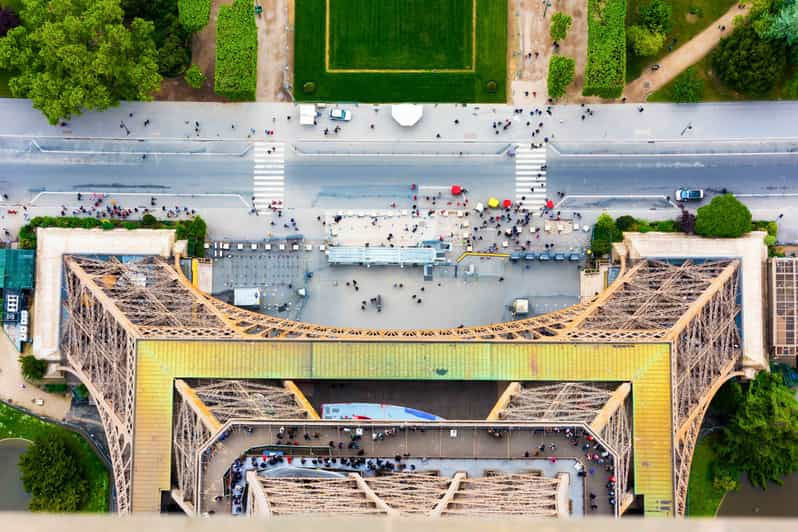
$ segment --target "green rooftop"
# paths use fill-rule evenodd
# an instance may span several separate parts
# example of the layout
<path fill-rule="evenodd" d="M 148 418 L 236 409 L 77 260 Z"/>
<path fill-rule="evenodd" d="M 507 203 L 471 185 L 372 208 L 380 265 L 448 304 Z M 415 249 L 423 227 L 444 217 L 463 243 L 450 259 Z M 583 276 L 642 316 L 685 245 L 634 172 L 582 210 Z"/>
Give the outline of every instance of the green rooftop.
<path fill-rule="evenodd" d="M 0 288 L 13 290 L 32 289 L 34 284 L 35 267 L 35 250 L 0 249 L 0 284 Z"/>

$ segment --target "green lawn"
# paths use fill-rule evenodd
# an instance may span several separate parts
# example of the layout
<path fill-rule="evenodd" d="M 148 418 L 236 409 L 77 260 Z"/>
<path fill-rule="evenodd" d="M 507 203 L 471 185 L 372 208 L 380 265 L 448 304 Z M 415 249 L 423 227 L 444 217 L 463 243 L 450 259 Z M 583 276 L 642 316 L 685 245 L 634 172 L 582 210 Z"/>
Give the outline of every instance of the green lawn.
<path fill-rule="evenodd" d="M 507 3 L 493 0 L 476 0 L 476 21 L 474 25 L 473 0 L 303 0 L 296 5 L 295 30 L 295 97 L 299 100 L 324 101 L 399 102 L 504 102 L 506 98 Z M 327 1 L 330 5 L 330 42 L 328 51 L 326 33 Z M 313 92 L 307 93 L 304 89 L 307 83 L 313 83 Z M 488 88 L 490 80 L 496 84 L 492 93 Z"/>
<path fill-rule="evenodd" d="M 691 467 L 687 498 L 687 517 L 711 517 L 715 515 L 722 500 L 725 492 L 714 487 L 712 483 L 712 463 L 715 458 L 715 446 L 718 436 L 713 434 L 701 439 L 696 446 Z"/>
<path fill-rule="evenodd" d="M 693 65 L 698 74 L 704 81 L 704 89 L 703 98 L 699 101 L 708 102 L 739 101 L 764 100 L 777 100 L 782 99 L 782 95 L 784 83 L 792 77 L 793 69 L 788 66 L 782 79 L 769 93 L 758 97 L 750 97 L 737 92 L 726 87 L 720 79 L 715 76 L 711 66 L 711 54 Z M 673 81 L 647 97 L 649 102 L 672 102 L 671 89 Z"/>
<path fill-rule="evenodd" d="M 385 0 L 378 2 L 371 0 L 336 0 L 330 4 L 330 68 L 334 70 L 341 69 L 472 69 L 473 5 L 469 2 L 458 0 Z"/>
<path fill-rule="evenodd" d="M 85 468 L 90 489 L 89 498 L 80 510 L 86 512 L 108 512 L 109 474 L 104 464 L 97 456 L 88 442 L 80 435 L 53 424 L 47 423 L 36 418 L 25 414 L 3 403 L 0 403 L 0 439 L 7 438 L 18 438 L 33 440 L 39 436 L 60 432 L 66 435 L 67 440 Z"/>
<path fill-rule="evenodd" d="M 631 47 L 627 47 L 627 83 L 639 77 L 645 67 L 656 62 L 672 51 L 681 46 L 716 20 L 736 4 L 738 0 L 668 0 L 672 7 L 671 30 L 666 40 L 666 44 L 657 56 L 651 57 L 638 57 L 632 53 Z M 650 0 L 627 0 L 627 28 L 639 21 L 637 15 L 639 7 L 648 4 Z M 674 38 L 678 40 L 671 51 L 670 47 Z M 697 15 L 690 15 L 692 10 Z"/>

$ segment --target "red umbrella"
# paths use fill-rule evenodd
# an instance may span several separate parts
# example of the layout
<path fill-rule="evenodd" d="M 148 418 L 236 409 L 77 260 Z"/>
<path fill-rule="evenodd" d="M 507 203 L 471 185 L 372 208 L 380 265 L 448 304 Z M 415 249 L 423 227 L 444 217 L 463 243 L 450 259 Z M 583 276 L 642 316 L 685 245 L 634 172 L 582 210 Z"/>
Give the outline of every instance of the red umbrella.
<path fill-rule="evenodd" d="M 548 209 L 552 209 L 554 208 L 554 204 L 552 200 L 548 199 L 547 198 L 546 204 L 546 208 Z"/>
<path fill-rule="evenodd" d="M 504 199 L 506 200 L 503 200 L 502 205 L 504 208 L 509 208 L 512 206 L 512 202 L 508 199 Z"/>
<path fill-rule="evenodd" d="M 453 185 L 451 188 L 451 193 L 456 196 L 461 194 L 462 192 L 462 187 L 458 185 Z"/>

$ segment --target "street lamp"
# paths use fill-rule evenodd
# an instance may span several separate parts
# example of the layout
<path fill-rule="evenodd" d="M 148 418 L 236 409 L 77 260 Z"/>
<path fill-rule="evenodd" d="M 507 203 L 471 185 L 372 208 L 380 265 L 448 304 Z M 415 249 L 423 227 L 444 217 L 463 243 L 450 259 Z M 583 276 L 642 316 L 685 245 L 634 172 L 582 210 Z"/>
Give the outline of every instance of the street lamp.
<path fill-rule="evenodd" d="M 682 131 L 680 135 L 680 136 L 684 136 L 685 134 L 688 130 L 692 130 L 692 126 L 693 127 L 691 122 L 689 122 Z"/>
<path fill-rule="evenodd" d="M 544 17 L 546 16 L 547 10 L 548 8 L 552 6 L 551 1 L 549 0 L 544 0 Z"/>

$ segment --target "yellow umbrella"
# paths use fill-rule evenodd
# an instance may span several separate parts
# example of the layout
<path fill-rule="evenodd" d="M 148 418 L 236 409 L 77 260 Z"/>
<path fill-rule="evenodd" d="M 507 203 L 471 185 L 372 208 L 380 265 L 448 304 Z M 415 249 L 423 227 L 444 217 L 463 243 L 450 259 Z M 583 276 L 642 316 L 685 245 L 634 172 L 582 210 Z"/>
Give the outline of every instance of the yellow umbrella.
<path fill-rule="evenodd" d="M 497 208 L 499 205 L 499 201 L 496 197 L 492 197 L 488 200 L 487 204 L 489 208 Z"/>

